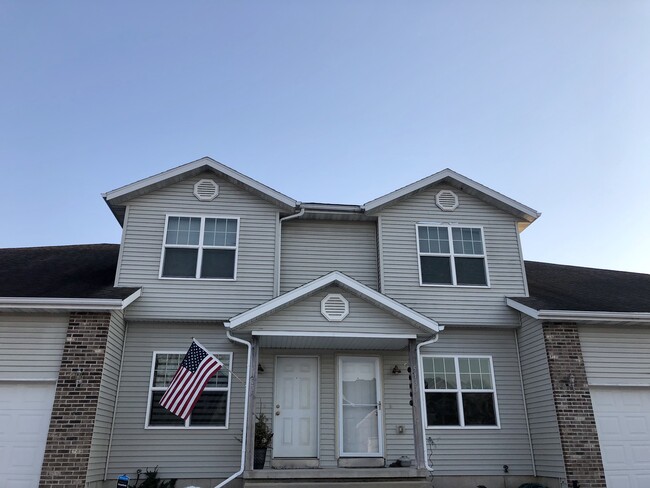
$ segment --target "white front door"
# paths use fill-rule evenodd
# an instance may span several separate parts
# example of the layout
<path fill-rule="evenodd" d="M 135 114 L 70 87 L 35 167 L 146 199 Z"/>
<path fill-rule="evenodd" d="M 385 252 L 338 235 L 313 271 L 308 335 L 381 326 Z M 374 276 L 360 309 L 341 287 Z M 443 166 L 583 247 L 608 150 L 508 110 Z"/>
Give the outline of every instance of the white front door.
<path fill-rule="evenodd" d="M 607 486 L 609 488 L 650 488 L 650 388 L 638 387 L 591 387 L 591 395 L 601 450 Z"/>
<path fill-rule="evenodd" d="M 338 391 L 339 403 L 339 441 L 340 455 L 346 457 L 383 457 L 383 442 L 381 396 L 381 381 L 379 359 L 375 357 L 352 357 L 340 356 L 339 361 L 339 386 Z"/>
<path fill-rule="evenodd" d="M 317 458 L 318 451 L 318 357 L 277 357 L 276 365 L 275 384 L 274 421 L 273 458 Z"/>

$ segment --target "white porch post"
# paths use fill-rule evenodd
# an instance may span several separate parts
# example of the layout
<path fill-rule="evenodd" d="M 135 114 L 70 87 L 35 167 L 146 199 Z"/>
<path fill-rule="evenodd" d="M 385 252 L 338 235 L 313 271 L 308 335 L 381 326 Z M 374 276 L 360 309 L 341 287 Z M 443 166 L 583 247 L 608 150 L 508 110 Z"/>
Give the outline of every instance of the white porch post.
<path fill-rule="evenodd" d="M 410 374 L 411 386 L 411 390 L 413 394 L 412 401 L 413 426 L 415 449 L 415 456 L 416 466 L 419 470 L 425 467 L 425 458 L 426 454 L 424 451 L 424 434 L 422 419 L 424 414 L 422 411 L 420 397 L 421 393 L 420 384 L 420 369 L 417 356 L 416 339 L 409 339 L 409 365 L 411 370 Z"/>
<path fill-rule="evenodd" d="M 254 448 L 255 430 L 255 403 L 259 358 L 259 342 L 257 336 L 253 336 L 251 342 L 252 346 L 250 363 L 249 368 L 250 381 L 248 395 L 248 418 L 243 420 L 247 423 L 245 470 L 249 470 L 253 469 Z"/>

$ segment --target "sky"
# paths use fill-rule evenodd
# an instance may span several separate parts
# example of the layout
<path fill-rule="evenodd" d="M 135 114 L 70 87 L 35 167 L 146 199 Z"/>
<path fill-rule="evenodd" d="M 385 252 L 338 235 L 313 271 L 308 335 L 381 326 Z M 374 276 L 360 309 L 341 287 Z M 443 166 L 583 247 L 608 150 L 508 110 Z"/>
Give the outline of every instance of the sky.
<path fill-rule="evenodd" d="M 225 1 L 0 1 L 0 247 L 119 242 L 121 229 L 100 194 L 207 155 L 299 201 L 361 204 L 448 167 L 543 213 L 521 236 L 525 259 L 650 273 L 650 2 L 644 0 L 446 1 L 325 0 Z"/>

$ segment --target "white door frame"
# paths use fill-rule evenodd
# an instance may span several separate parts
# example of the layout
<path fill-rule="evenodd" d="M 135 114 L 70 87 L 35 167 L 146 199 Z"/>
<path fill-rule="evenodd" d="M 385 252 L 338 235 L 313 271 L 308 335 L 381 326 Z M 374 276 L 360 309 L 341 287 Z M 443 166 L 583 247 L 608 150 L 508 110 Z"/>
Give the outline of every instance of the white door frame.
<path fill-rule="evenodd" d="M 338 434 L 338 451 L 339 457 L 362 457 L 375 458 L 384 457 L 384 425 L 382 395 L 383 389 L 382 366 L 381 357 L 377 356 L 345 355 L 339 355 L 337 358 L 337 409 Z M 343 398 L 342 391 L 342 363 L 343 359 L 373 359 L 375 364 L 376 392 L 377 403 L 378 447 L 378 453 L 345 453 L 343 447 L 343 426 L 342 415 L 343 409 L 342 402 Z"/>
<path fill-rule="evenodd" d="M 296 358 L 315 358 L 317 361 L 317 370 L 316 374 L 317 378 L 317 400 L 316 417 L 317 427 L 316 438 L 317 448 L 316 459 L 320 459 L 320 420 L 321 408 L 320 410 L 321 400 L 320 379 L 321 363 L 319 355 L 294 355 L 287 354 L 283 355 L 276 355 L 274 359 L 273 399 L 272 411 L 273 423 L 273 432 L 276 432 L 276 417 L 275 413 L 278 402 L 277 395 L 277 370 L 278 372 L 277 364 L 279 358 L 287 359 Z M 276 458 L 275 449 L 272 449 L 272 458 Z M 277 459 L 290 459 L 285 457 L 281 457 Z M 307 459 L 312 459 L 314 458 L 308 457 Z"/>

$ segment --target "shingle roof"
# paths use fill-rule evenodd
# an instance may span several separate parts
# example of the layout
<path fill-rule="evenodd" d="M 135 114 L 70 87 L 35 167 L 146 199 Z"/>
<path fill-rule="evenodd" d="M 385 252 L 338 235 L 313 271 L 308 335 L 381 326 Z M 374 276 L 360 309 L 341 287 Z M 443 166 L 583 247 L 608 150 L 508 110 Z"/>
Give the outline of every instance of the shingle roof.
<path fill-rule="evenodd" d="M 69 298 L 124 299 L 133 294 L 139 288 L 114 287 L 115 274 L 120 245 L 112 244 L 83 245 L 0 249 L 0 297 Z"/>
<path fill-rule="evenodd" d="M 587 311 L 610 312 L 650 312 L 650 274 L 645 274 L 536 262 L 526 260 L 525 265 L 530 297 L 525 298 L 514 297 L 510 299 L 536 310 Z"/>

